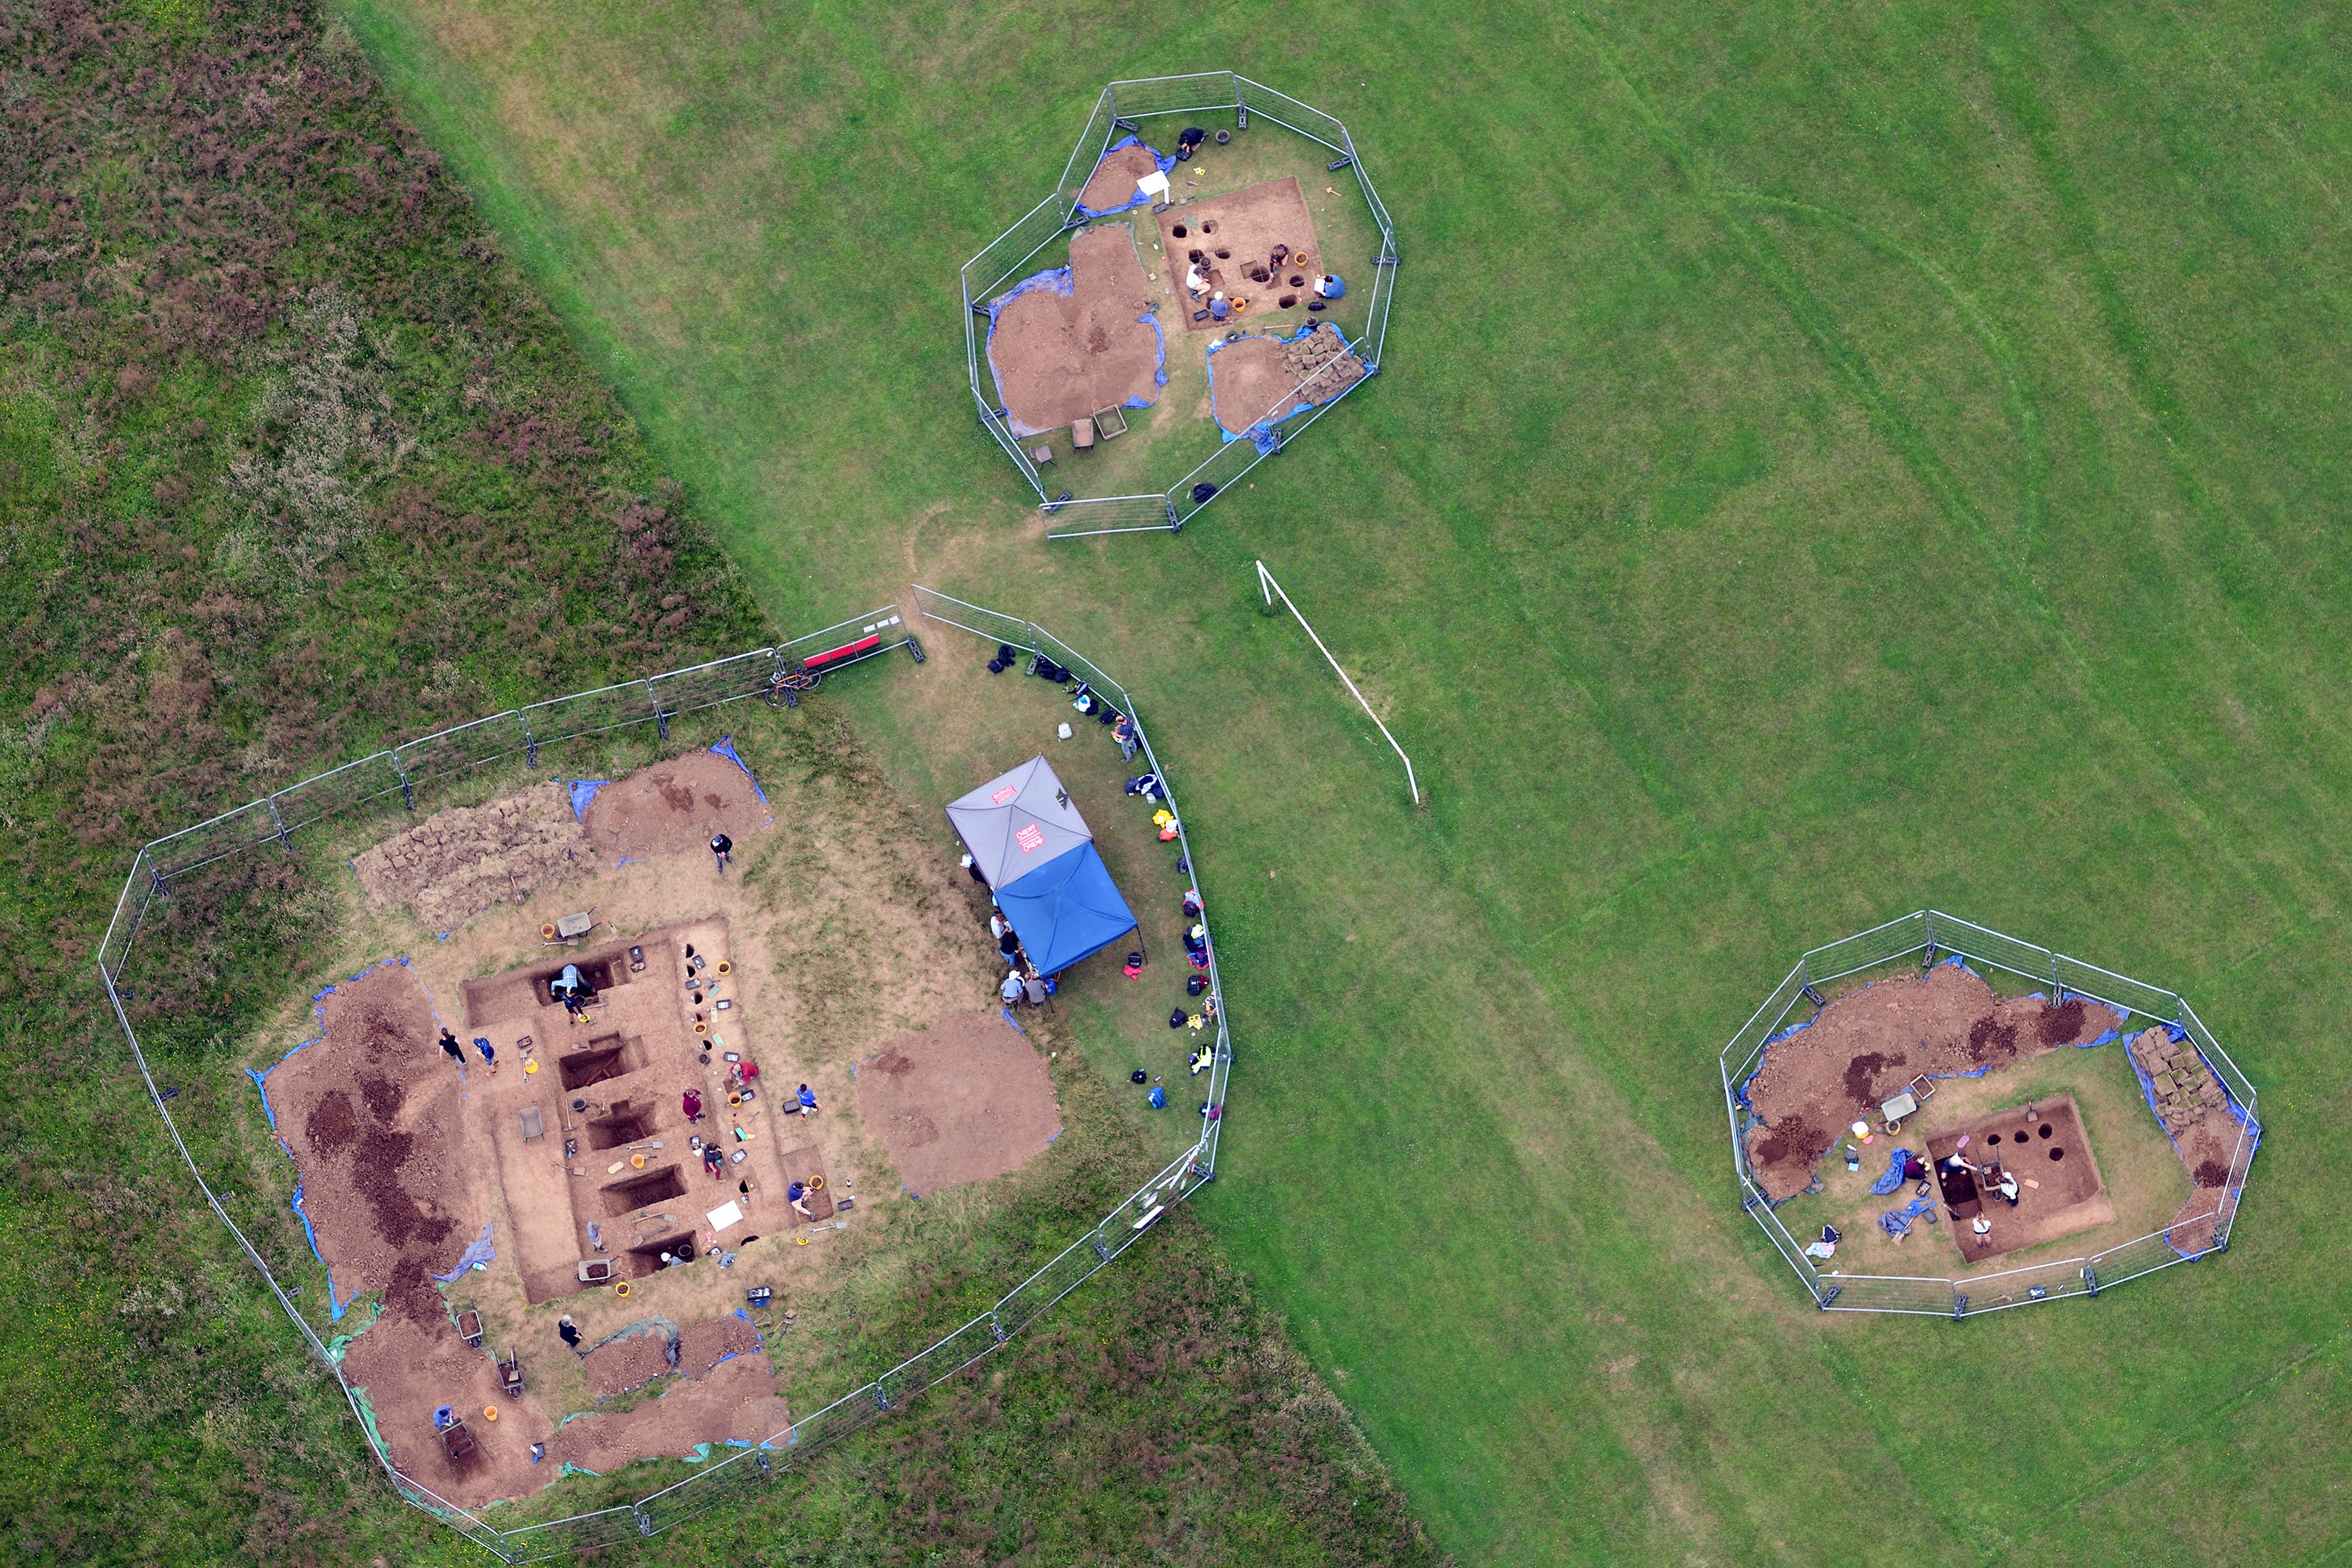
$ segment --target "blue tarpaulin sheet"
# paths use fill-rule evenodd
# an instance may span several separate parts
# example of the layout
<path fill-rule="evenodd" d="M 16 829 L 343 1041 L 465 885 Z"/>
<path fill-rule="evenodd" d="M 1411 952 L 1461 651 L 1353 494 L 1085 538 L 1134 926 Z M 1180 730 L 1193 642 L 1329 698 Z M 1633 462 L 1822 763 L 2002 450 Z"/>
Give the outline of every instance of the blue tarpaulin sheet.
<path fill-rule="evenodd" d="M 1903 1210 L 1885 1212 L 1879 1215 L 1878 1225 L 1890 1237 L 1906 1234 L 1914 1218 L 1934 1207 L 1937 1200 L 1932 1194 L 1928 1196 L 1916 1198 Z"/>
<path fill-rule="evenodd" d="M 1871 1184 L 1868 1190 L 1872 1195 L 1886 1195 L 1895 1192 L 1904 1182 L 1903 1171 L 1906 1161 L 1912 1157 L 1911 1152 L 1898 1147 L 1891 1152 L 1891 1162 L 1889 1170 Z"/>
<path fill-rule="evenodd" d="M 996 891 L 997 901 L 1021 938 L 1034 965 L 1043 974 L 1055 974 L 1114 943 L 1138 928 L 1138 922 L 1121 897 L 1092 841 L 1050 860 Z"/>
<path fill-rule="evenodd" d="M 1097 162 L 1097 168 L 1112 154 L 1130 146 L 1142 146 L 1151 155 L 1160 173 L 1168 174 L 1174 169 L 1177 160 L 1171 155 L 1164 155 L 1142 142 L 1139 136 L 1129 133 L 1110 145 Z M 1128 200 L 1118 205 L 1099 209 L 1090 208 L 1082 204 L 1075 205 L 1074 211 L 1078 216 L 1091 218 L 1124 211 L 1148 203 L 1150 199 L 1135 189 Z"/>
<path fill-rule="evenodd" d="M 451 1269 L 445 1273 L 436 1271 L 432 1277 L 441 1283 L 453 1283 L 478 1262 L 488 1262 L 496 1258 L 491 1224 L 486 1224 L 480 1236 L 468 1245 Z"/>
<path fill-rule="evenodd" d="M 754 774 L 740 756 L 732 745 L 731 734 L 724 736 L 709 749 L 712 753 L 726 758 L 743 771 L 751 781 L 755 795 L 764 806 L 769 803 Z"/>
<path fill-rule="evenodd" d="M 584 814 L 596 792 L 604 786 L 609 781 L 601 780 L 584 781 L 572 781 L 569 786 L 571 804 L 577 819 L 584 820 Z"/>

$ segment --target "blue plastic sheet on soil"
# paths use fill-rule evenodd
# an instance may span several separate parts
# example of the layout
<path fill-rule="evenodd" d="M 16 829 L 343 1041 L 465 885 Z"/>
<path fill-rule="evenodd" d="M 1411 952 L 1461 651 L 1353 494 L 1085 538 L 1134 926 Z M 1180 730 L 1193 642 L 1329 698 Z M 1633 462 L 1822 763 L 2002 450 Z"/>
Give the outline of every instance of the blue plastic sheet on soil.
<path fill-rule="evenodd" d="M 757 797 L 762 805 L 768 805 L 769 802 L 752 772 L 737 752 L 730 735 L 722 736 L 720 741 L 708 749 L 714 754 L 726 758 L 744 772 Z"/>
<path fill-rule="evenodd" d="M 1129 147 L 1141 145 L 1151 155 L 1159 172 L 1164 174 L 1173 172 L 1177 160 L 1173 156 L 1162 154 L 1134 134 L 1129 134 L 1110 145 L 1097 162 L 1097 169 L 1114 153 Z M 1147 205 L 1150 199 L 1139 190 L 1129 200 L 1118 205 L 1098 209 L 1089 208 L 1082 204 L 1075 205 L 1074 211 L 1078 216 L 1093 218 L 1129 210 L 1139 205 Z"/>
<path fill-rule="evenodd" d="M 1336 322 L 1309 321 L 1286 336 L 1263 333 L 1246 335 L 1238 341 L 1221 336 L 1212 341 L 1207 350 L 1212 410 L 1223 443 L 1248 438 L 1261 454 L 1272 454 L 1278 443 L 1273 427 L 1319 405 L 1336 401 L 1362 382 L 1360 377 L 1324 399 L 1305 399 L 1280 412 L 1269 411 L 1247 428 L 1236 431 L 1228 426 L 1221 415 L 1216 415 L 1215 354 L 1234 342 L 1247 342 L 1261 338 L 1286 343 L 1298 341 L 1320 328 L 1326 328 L 1339 338 L 1344 352 L 1354 352 Z"/>
<path fill-rule="evenodd" d="M 1872 1184 L 1868 1190 L 1872 1195 L 1887 1195 L 1898 1189 L 1904 1181 L 1903 1173 L 1906 1162 L 1913 1156 L 1907 1149 L 1898 1148 L 1891 1151 L 1889 1170 Z"/>
<path fill-rule="evenodd" d="M 487 1222 L 480 1236 L 468 1245 L 450 1270 L 445 1273 L 436 1272 L 431 1277 L 442 1283 L 453 1283 L 478 1263 L 487 1263 L 496 1258 L 491 1225 Z"/>
<path fill-rule="evenodd" d="M 1139 323 L 1149 325 L 1152 330 L 1155 340 L 1155 384 L 1164 386 L 1169 382 L 1165 368 L 1166 355 L 1166 342 L 1164 331 L 1154 310 L 1148 307 L 1138 319 Z M 1147 408 L 1152 405 L 1152 399 L 1130 397 L 1123 406 L 1132 409 Z"/>
<path fill-rule="evenodd" d="M 584 814 L 596 792 L 606 785 L 611 781 L 600 780 L 572 781 L 569 786 L 570 800 L 577 820 L 584 821 Z"/>
<path fill-rule="evenodd" d="M 1888 1211 L 1879 1215 L 1878 1222 L 1881 1228 L 1890 1237 L 1898 1237 L 1907 1233 L 1915 1217 L 1935 1207 L 1937 1200 L 1933 1194 L 1916 1198 L 1901 1211 Z"/>

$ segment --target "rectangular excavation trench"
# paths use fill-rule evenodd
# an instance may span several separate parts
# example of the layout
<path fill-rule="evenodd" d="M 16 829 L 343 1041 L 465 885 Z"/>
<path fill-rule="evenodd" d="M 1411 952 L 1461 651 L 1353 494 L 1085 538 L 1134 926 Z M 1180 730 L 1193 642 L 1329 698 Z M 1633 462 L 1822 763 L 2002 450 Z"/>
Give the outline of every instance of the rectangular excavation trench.
<path fill-rule="evenodd" d="M 687 1191 L 678 1165 L 669 1165 L 603 1186 L 601 1193 L 606 1215 L 620 1216 L 650 1205 L 683 1197 Z"/>
<path fill-rule="evenodd" d="M 558 1060 L 558 1069 L 565 1091 L 574 1091 L 625 1076 L 646 1065 L 645 1046 L 641 1037 L 607 1035 L 591 1041 L 586 1048 L 567 1053 Z"/>

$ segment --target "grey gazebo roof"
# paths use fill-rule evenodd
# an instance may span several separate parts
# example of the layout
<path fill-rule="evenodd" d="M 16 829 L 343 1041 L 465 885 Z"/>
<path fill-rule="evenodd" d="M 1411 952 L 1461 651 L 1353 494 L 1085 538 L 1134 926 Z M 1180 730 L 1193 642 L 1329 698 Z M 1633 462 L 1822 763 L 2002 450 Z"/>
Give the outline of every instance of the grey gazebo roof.
<path fill-rule="evenodd" d="M 950 804 L 945 808 L 952 825 L 974 858 L 978 868 L 992 889 L 1001 889 L 1063 855 L 1092 841 L 1092 834 L 1049 763 L 1040 754 Z"/>

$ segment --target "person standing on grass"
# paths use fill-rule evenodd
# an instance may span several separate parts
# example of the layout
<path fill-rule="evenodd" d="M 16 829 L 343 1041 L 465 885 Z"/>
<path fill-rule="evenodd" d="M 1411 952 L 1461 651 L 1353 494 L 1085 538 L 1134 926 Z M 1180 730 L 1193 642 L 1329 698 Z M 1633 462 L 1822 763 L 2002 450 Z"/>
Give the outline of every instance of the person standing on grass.
<path fill-rule="evenodd" d="M 440 1031 L 439 1043 L 446 1055 L 462 1069 L 463 1062 L 463 1050 L 460 1042 L 444 1025 Z"/>
<path fill-rule="evenodd" d="M 818 1103 L 809 1085 L 803 1083 L 797 1089 L 797 1103 L 800 1113 L 804 1120 L 819 1109 Z"/>
<path fill-rule="evenodd" d="M 989 921 L 989 927 L 992 937 L 1001 941 L 1010 931 L 1011 926 L 1000 911 L 992 911 Z"/>
<path fill-rule="evenodd" d="M 495 1057 L 495 1050 L 488 1037 L 477 1037 L 474 1043 L 494 1076 L 499 1070 Z"/>
<path fill-rule="evenodd" d="M 1123 759 L 1131 760 L 1137 749 L 1139 737 L 1131 718 L 1125 714 L 1120 714 L 1114 721 L 1112 728 L 1113 738 L 1121 747 Z"/>
<path fill-rule="evenodd" d="M 1015 931 L 1007 923 L 1002 931 L 998 933 L 998 938 L 1001 954 L 1009 962 L 1019 951 L 1019 940 Z"/>
<path fill-rule="evenodd" d="M 709 841 L 709 847 L 715 857 L 719 874 L 723 876 L 724 871 L 731 860 L 732 840 L 724 831 L 715 833 Z"/>
<path fill-rule="evenodd" d="M 584 1353 L 580 1352 L 582 1334 L 574 1321 L 567 1314 L 560 1317 L 557 1322 L 557 1331 L 563 1342 L 576 1352 Z"/>

